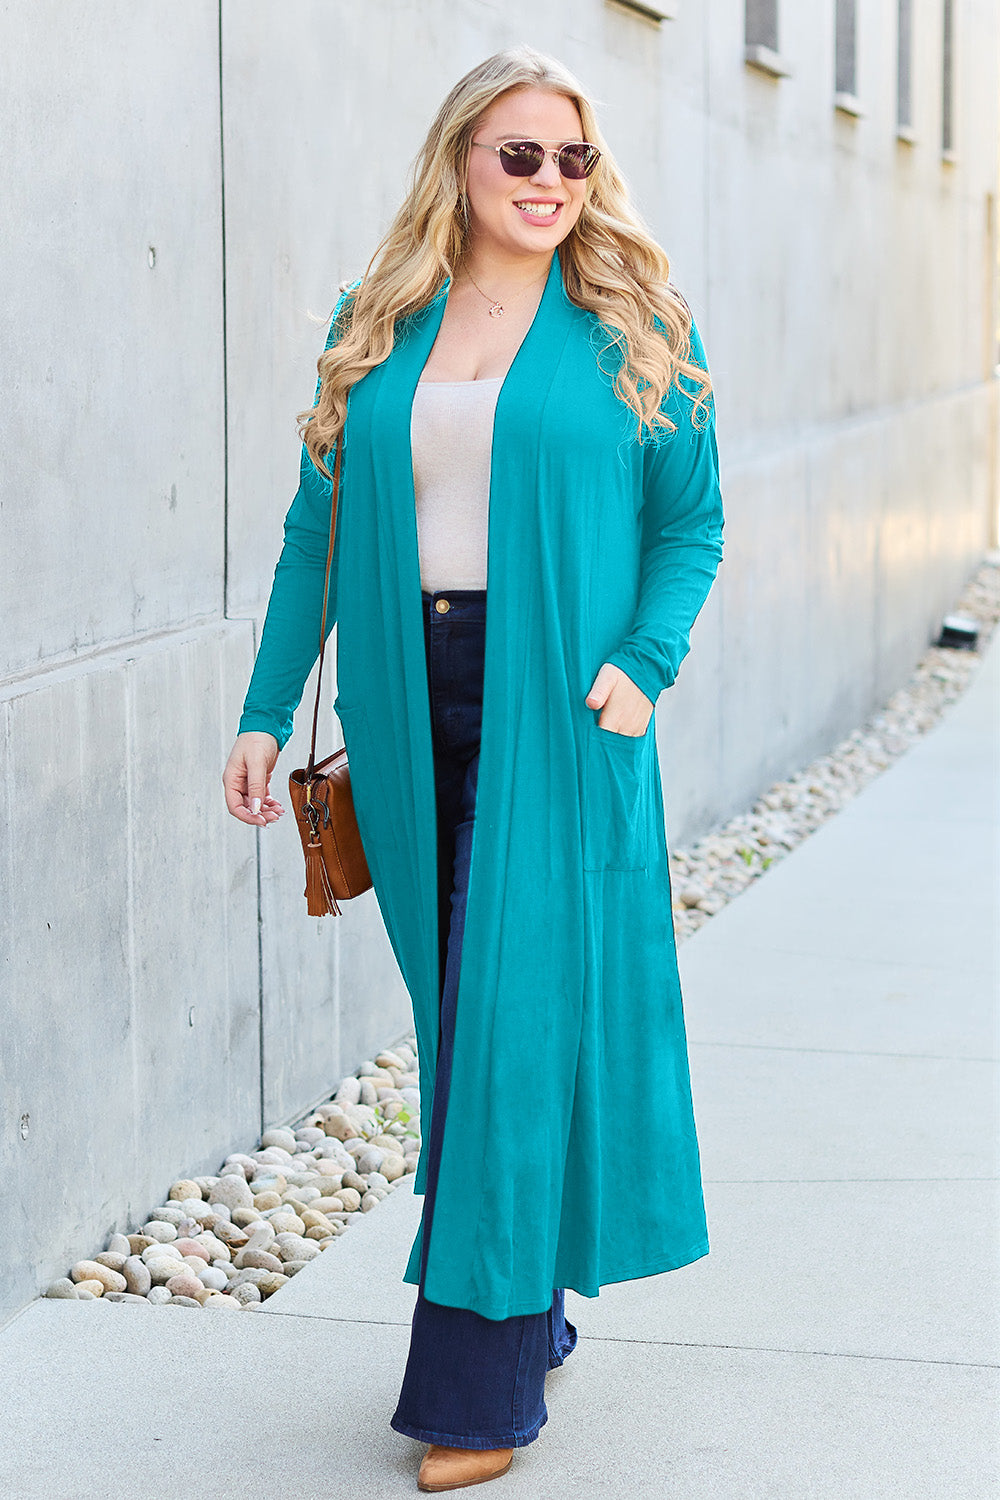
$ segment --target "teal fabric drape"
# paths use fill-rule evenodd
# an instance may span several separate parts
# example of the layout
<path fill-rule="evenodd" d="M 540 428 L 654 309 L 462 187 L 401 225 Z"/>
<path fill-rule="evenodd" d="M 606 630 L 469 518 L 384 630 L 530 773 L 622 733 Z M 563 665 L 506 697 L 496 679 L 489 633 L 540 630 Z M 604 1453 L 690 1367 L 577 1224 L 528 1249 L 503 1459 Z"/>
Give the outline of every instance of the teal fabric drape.
<path fill-rule="evenodd" d="M 722 557 L 723 518 L 713 414 L 694 425 L 689 400 L 674 388 L 666 402 L 678 430 L 657 443 L 636 441 L 635 422 L 598 364 L 599 322 L 568 299 L 556 253 L 537 313 L 500 390 L 492 449 L 483 722 L 475 825 L 451 1089 L 425 1286 L 429 1299 L 496 1318 L 545 1311 L 556 1286 L 595 1296 L 602 1285 L 674 1269 L 709 1253 L 672 919 L 660 773 L 653 724 L 638 738 L 602 729 L 584 700 L 601 662 L 618 664 L 652 701 L 673 682 Z M 381 912 L 412 1003 L 421 1064 L 421 1124 L 428 1134 L 438 1039 L 439 974 L 433 765 L 409 428 L 413 393 L 444 314 L 448 284 L 399 328 L 392 355 L 351 389 L 329 614 L 337 620 L 338 711 L 348 749 L 356 809 Z M 240 729 L 269 730 L 284 745 L 317 645 L 331 489 L 304 458 Z M 645 1174 L 634 1190 L 623 1163 L 632 1131 L 641 1143 Z M 643 1078 L 651 1081 L 656 1108 L 632 1109 Z M 403 1279 L 417 1283 L 419 1231 Z M 427 1173 L 421 1160 L 413 1186 L 423 1192 Z M 693 356 L 706 363 L 697 328 Z"/>

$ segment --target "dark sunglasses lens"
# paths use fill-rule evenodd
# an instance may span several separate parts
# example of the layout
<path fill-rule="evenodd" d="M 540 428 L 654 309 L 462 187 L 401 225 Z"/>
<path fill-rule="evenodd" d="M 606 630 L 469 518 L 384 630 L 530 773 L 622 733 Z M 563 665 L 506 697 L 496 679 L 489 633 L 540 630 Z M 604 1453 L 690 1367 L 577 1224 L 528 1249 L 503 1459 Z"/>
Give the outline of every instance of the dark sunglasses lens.
<path fill-rule="evenodd" d="M 563 176 L 570 179 L 581 179 L 590 175 L 596 165 L 600 155 L 599 151 L 586 143 L 566 145 L 559 153 L 559 167 Z"/>
<path fill-rule="evenodd" d="M 522 142 L 502 145 L 499 154 L 501 163 L 506 173 L 513 176 L 529 176 L 538 171 L 544 159 L 544 152 L 540 145 L 530 142 Z"/>

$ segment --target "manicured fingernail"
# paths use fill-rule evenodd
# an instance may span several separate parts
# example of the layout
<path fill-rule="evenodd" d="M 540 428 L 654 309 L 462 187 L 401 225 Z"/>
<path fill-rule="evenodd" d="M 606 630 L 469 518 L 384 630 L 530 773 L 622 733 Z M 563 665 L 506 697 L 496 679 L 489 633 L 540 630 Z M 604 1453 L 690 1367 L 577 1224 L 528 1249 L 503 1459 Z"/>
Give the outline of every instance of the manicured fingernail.
<path fill-rule="evenodd" d="M 253 798 L 251 805 L 251 810 L 254 815 L 258 815 L 260 813 L 261 805 L 261 798 Z"/>

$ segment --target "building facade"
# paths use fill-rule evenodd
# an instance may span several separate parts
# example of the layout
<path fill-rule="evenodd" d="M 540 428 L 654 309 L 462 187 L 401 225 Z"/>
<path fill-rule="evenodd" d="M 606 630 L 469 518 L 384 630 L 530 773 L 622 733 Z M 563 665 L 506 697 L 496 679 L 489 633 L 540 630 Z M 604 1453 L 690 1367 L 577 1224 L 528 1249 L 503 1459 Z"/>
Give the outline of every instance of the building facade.
<path fill-rule="evenodd" d="M 318 351 L 339 280 L 361 273 L 396 205 L 431 114 L 459 74 L 491 51 L 524 40 L 563 59 L 598 97 L 606 136 L 699 321 L 713 372 L 727 518 L 725 560 L 678 682 L 657 707 L 670 839 L 678 844 L 708 829 L 858 724 L 907 674 L 996 530 L 998 0 L 664 0 L 488 3 L 484 0 L 199 0 L 167 10 L 150 0 L 98 0 L 84 8 L 38 0 L 0 14 L 5 389 L 0 497 L 2 780 L 0 947 L 4 1046 L 0 1164 L 9 1206 L 0 1267 L 0 1313 L 21 1305 L 112 1229 L 140 1220 L 180 1172 L 209 1171 L 266 1124 L 296 1118 L 372 1050 L 407 1028 L 409 1007 L 371 893 L 323 925 L 305 917 L 297 836 L 289 818 L 259 838 L 225 816 L 220 786 L 298 468 L 294 414 L 311 400 Z M 301 730 L 279 763 L 279 778 L 302 757 Z"/>

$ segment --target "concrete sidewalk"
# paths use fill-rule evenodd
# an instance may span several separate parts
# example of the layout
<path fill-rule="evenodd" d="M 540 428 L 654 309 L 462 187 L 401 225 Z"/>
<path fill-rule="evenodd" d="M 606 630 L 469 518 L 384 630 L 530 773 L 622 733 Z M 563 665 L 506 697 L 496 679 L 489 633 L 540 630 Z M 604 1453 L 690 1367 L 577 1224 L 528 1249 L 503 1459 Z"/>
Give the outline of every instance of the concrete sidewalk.
<path fill-rule="evenodd" d="M 814 1500 L 987 1500 L 999 1493 L 997 1363 L 996 1042 L 1000 632 L 968 691 L 931 732 L 837 816 L 700 930 L 680 951 L 711 1244 L 709 1257 L 667 1275 L 605 1288 L 598 1300 L 567 1294 L 567 1313 L 582 1335 L 574 1355 L 547 1379 L 548 1424 L 495 1487 L 506 1500 L 589 1500 L 615 1491 L 640 1500 Z M 414 1494 L 422 1446 L 389 1430 L 407 1347 L 413 1290 L 400 1279 L 420 1208 L 407 1182 L 253 1315 L 38 1299 L 0 1333 L 4 1407 L 0 1444 L 0 1493 L 15 1500 L 148 1500 L 151 1495 L 388 1499 Z M 641 1108 L 628 1112 L 642 1154 Z"/>

